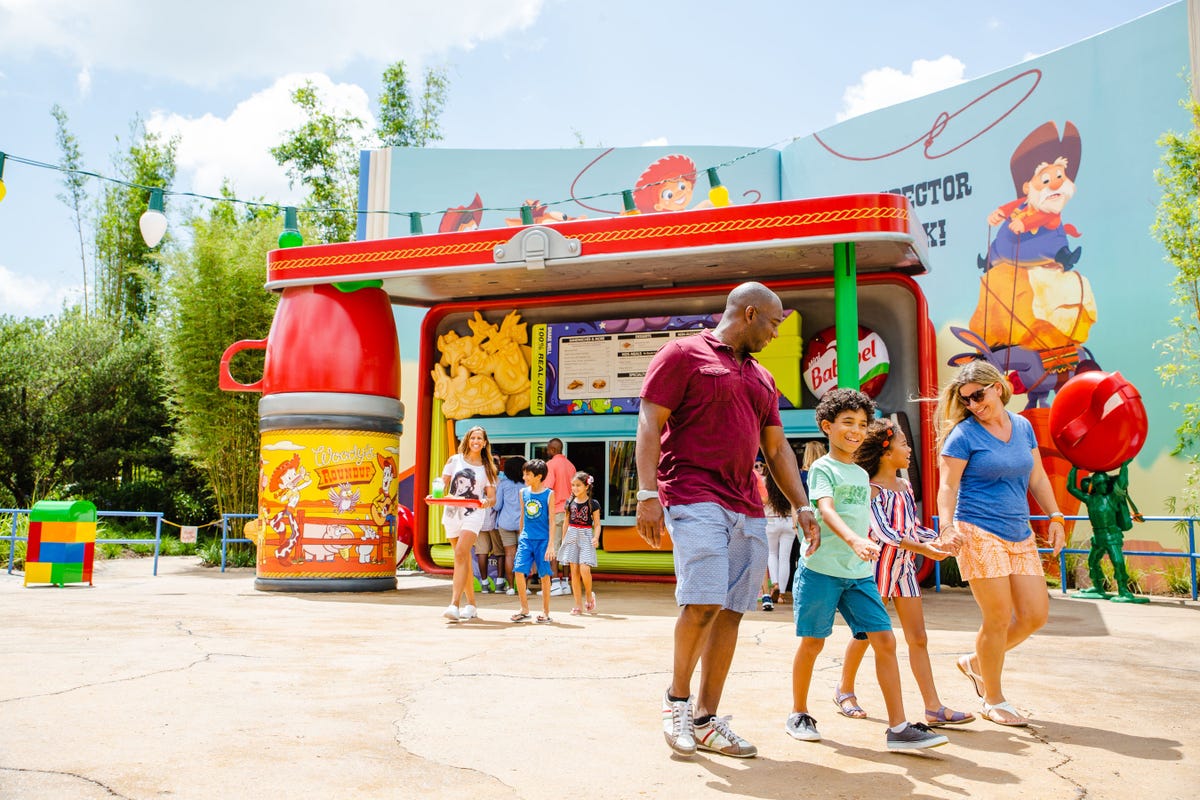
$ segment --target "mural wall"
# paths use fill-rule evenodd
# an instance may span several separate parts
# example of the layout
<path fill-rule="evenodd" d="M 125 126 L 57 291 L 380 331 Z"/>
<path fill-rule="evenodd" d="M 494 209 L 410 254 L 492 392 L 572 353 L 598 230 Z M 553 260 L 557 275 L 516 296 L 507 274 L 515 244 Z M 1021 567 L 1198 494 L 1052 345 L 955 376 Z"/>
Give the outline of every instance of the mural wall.
<path fill-rule="evenodd" d="M 1081 369 L 1119 371 L 1140 390 L 1151 420 L 1148 442 L 1130 472 L 1131 489 L 1145 513 L 1163 513 L 1165 499 L 1181 488 L 1180 463 L 1169 455 L 1178 418 L 1156 372 L 1155 342 L 1168 334 L 1171 269 L 1149 232 L 1159 194 L 1153 175 L 1161 154 L 1154 142 L 1166 130 L 1191 124 L 1179 103 L 1187 89 L 1188 52 L 1186 6 L 1179 2 L 1112 31 L 945 91 L 856 118 L 797 141 L 781 152 L 754 148 L 694 147 L 510 151 L 394 150 L 363 153 L 362 203 L 374 211 L 360 227 L 360 239 L 408 235 L 414 210 L 425 232 L 522 224 L 517 207 L 528 202 L 536 221 L 621 214 L 624 189 L 641 211 L 685 211 L 713 202 L 749 203 L 812 196 L 884 191 L 907 195 L 929 238 L 931 274 L 920 278 L 938 334 L 938 362 L 943 377 L 964 358 L 983 357 L 1001 366 L 1017 389 L 1011 408 L 1035 417 L 1053 402 L 1055 389 Z M 416 337 L 423 310 L 397 308 L 407 408 L 415 409 Z M 404 436 L 401 471 L 413 463 L 412 436 Z M 711 192 L 706 169 L 718 165 L 722 189 Z"/>
<path fill-rule="evenodd" d="M 1168 335 L 1171 268 L 1149 231 L 1160 194 L 1153 176 L 1161 155 L 1155 141 L 1166 130 L 1191 124 L 1178 103 L 1187 91 L 1188 48 L 1185 4 L 1178 3 L 1088 40 L 942 92 L 856 118 L 794 143 L 782 155 L 782 184 L 785 197 L 838 192 L 897 191 L 909 197 L 930 238 L 932 273 L 919 279 L 938 330 L 939 373 L 946 378 L 956 362 L 980 355 L 1000 366 L 1017 388 L 1011 410 L 1047 409 L 1057 387 L 1078 371 L 1093 368 L 1120 372 L 1140 390 L 1150 418 L 1149 439 L 1130 473 L 1134 495 L 1155 513 L 1164 513 L 1164 501 L 1181 489 L 1180 463 L 1169 455 L 1178 418 L 1169 407 L 1174 398 L 1156 375 L 1155 342 Z"/>

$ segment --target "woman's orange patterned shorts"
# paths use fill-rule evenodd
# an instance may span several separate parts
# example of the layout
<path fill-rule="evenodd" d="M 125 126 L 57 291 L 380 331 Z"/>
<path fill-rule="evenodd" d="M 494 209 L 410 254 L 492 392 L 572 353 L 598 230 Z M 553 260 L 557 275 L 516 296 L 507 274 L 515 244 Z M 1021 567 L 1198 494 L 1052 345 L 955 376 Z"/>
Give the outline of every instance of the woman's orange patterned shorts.
<path fill-rule="evenodd" d="M 956 557 L 962 579 L 969 581 L 975 578 L 996 578 L 1018 575 L 1043 576 L 1044 572 L 1037 548 L 1036 539 L 1033 533 L 1021 542 L 1011 542 L 973 524 L 960 521 L 954 525 L 964 539 Z"/>

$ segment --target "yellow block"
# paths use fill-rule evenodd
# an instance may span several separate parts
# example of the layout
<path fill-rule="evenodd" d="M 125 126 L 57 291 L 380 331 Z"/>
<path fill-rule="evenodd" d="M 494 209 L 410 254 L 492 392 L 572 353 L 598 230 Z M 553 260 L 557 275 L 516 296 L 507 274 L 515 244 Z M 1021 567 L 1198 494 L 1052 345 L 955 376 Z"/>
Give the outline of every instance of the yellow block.
<path fill-rule="evenodd" d="M 801 359 L 803 354 L 800 333 L 801 316 L 799 312 L 791 310 L 780 327 L 778 336 L 755 356 L 759 363 L 771 373 L 781 394 L 796 408 L 801 408 L 802 390 Z"/>
<path fill-rule="evenodd" d="M 53 563 L 49 562 L 26 562 L 24 584 L 27 585 L 31 583 L 52 583 L 52 571 Z"/>

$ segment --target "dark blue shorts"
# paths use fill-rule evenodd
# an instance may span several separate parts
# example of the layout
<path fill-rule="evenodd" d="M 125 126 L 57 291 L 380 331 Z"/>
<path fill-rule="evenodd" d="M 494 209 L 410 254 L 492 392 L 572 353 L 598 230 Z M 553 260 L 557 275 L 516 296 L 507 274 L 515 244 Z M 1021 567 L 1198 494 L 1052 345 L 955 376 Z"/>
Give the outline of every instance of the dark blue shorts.
<path fill-rule="evenodd" d="M 879 593 L 873 577 L 857 578 L 838 578 L 810 570 L 801 565 L 795 578 L 793 598 L 793 608 L 797 637 L 825 639 L 831 634 L 835 611 L 839 611 L 856 638 L 864 638 L 858 634 L 888 630 L 892 630 L 892 625 Z"/>

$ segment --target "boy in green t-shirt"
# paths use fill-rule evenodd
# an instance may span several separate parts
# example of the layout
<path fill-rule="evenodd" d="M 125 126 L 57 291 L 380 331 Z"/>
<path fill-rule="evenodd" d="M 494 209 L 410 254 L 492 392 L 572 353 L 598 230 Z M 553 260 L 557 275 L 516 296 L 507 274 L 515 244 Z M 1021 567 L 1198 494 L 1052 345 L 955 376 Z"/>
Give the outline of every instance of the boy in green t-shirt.
<path fill-rule="evenodd" d="M 874 582 L 874 566 L 881 549 L 867 538 L 870 510 L 869 476 L 853 460 L 875 410 L 874 402 L 862 392 L 836 388 L 821 399 L 816 410 L 816 421 L 829 440 L 829 452 L 809 468 L 808 483 L 810 501 L 816 503 L 822 532 L 820 547 L 801 562 L 794 580 L 793 605 L 797 636 L 802 637 L 793 661 L 793 709 L 784 728 L 794 739 L 820 741 L 815 719 L 808 714 L 808 696 L 815 661 L 832 629 L 834 611 L 839 611 L 857 638 L 866 637 L 874 650 L 877 676 L 890 720 L 885 740 L 889 750 L 910 750 L 941 746 L 949 740 L 924 724 L 905 721 L 895 640 L 890 620 Z"/>

